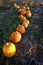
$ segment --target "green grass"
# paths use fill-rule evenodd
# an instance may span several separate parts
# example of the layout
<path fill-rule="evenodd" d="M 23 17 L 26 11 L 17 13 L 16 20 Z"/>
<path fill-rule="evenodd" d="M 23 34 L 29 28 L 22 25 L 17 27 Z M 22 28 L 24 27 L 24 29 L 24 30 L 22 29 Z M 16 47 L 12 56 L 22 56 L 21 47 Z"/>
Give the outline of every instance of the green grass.
<path fill-rule="evenodd" d="M 16 27 L 20 24 L 22 24 L 22 21 L 18 19 L 18 16 L 19 14 L 15 8 L 14 11 L 12 14 L 8 14 L 8 15 L 4 17 L 2 21 L 3 23 L 0 24 L 1 31 L 0 29 L 1 33 L 3 33 L 3 37 L 8 41 L 9 41 L 9 37 L 12 32 L 16 30 Z"/>

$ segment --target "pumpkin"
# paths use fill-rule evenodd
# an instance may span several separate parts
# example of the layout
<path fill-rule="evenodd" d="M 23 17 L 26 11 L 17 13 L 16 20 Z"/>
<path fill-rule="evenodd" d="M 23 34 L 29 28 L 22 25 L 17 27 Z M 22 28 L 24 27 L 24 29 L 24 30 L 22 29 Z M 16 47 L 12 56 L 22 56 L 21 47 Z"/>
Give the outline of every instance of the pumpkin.
<path fill-rule="evenodd" d="M 26 6 L 24 6 L 26 5 L 22 6 L 22 10 L 25 10 L 26 12 Z"/>
<path fill-rule="evenodd" d="M 31 0 L 30 5 L 34 5 L 35 3 L 36 2 L 32 1 Z"/>
<path fill-rule="evenodd" d="M 38 6 L 40 4 L 37 2 L 35 2 L 34 5 Z"/>
<path fill-rule="evenodd" d="M 23 15 L 19 15 L 19 19 L 23 20 L 21 19 L 23 19 Z"/>
<path fill-rule="evenodd" d="M 28 24 L 30 24 L 30 21 L 26 19 L 27 20 L 22 21 L 25 22 Z"/>
<path fill-rule="evenodd" d="M 28 7 L 25 9 L 30 10 L 30 8 Z"/>
<path fill-rule="evenodd" d="M 17 31 L 14 32 L 13 31 L 10 37 L 10 41 L 11 40 L 16 43 L 20 41 L 22 37 L 20 33 Z"/>
<path fill-rule="evenodd" d="M 6 43 L 3 47 L 3 53 L 5 56 L 10 58 L 14 56 L 16 52 L 16 46 L 11 42 Z"/>
<path fill-rule="evenodd" d="M 19 25 L 16 30 L 20 33 L 23 34 L 25 33 L 25 27 L 23 25 Z"/>
<path fill-rule="evenodd" d="M 27 2 L 23 1 L 23 5 L 24 4 Z"/>
<path fill-rule="evenodd" d="M 29 3 L 30 2 L 23 1 L 23 3 L 24 5 Z"/>
<path fill-rule="evenodd" d="M 21 6 L 17 5 L 17 9 L 21 8 L 19 7 Z"/>
<path fill-rule="evenodd" d="M 41 2 L 40 5 L 43 6 L 43 2 Z"/>
<path fill-rule="evenodd" d="M 18 12 L 21 13 L 22 9 L 19 9 Z"/>
<path fill-rule="evenodd" d="M 26 20 L 26 16 L 25 18 L 24 16 L 20 14 L 19 17 L 20 20 Z"/>
<path fill-rule="evenodd" d="M 17 8 L 17 4 L 15 3 L 12 5 L 16 8 Z"/>
<path fill-rule="evenodd" d="M 25 15 L 22 20 L 25 21 L 23 20 L 27 20 L 26 19 Z"/>
<path fill-rule="evenodd" d="M 25 22 L 24 20 L 22 25 L 26 28 L 28 28 L 29 23 L 30 22 L 26 20 Z"/>
<path fill-rule="evenodd" d="M 32 15 L 30 11 L 31 10 L 28 10 L 26 15 L 28 16 L 26 17 L 31 17 Z"/>
<path fill-rule="evenodd" d="M 24 9 L 22 12 L 21 10 L 21 15 L 26 15 L 26 11 Z"/>
<path fill-rule="evenodd" d="M 20 6 L 15 3 L 12 5 L 16 8 L 20 8 Z"/>

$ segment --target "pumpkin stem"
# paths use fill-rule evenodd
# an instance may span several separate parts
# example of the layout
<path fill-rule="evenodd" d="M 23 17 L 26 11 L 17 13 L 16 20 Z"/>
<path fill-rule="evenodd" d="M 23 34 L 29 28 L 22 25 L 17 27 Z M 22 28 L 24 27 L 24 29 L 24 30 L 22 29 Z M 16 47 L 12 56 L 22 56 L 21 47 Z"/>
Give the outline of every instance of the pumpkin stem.
<path fill-rule="evenodd" d="M 8 44 L 10 43 L 6 43 L 6 46 L 10 45 Z"/>

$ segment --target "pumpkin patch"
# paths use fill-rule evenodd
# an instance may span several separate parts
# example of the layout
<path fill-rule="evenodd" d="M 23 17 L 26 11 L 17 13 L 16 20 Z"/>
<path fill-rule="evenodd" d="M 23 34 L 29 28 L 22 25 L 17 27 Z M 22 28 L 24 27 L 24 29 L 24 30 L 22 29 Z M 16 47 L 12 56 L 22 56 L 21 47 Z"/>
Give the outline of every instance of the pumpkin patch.
<path fill-rule="evenodd" d="M 42 33 L 43 30 L 43 23 L 42 25 L 43 21 L 43 14 L 42 16 L 43 12 L 43 7 L 40 3 L 36 2 L 30 2 L 32 1 L 26 2 L 24 1 L 22 4 L 21 0 L 16 0 L 16 1 L 12 3 L 11 1 L 10 5 L 8 2 L 8 8 L 6 5 L 3 9 L 3 7 L 0 7 L 0 12 L 1 10 L 0 15 L 0 65 L 38 65 L 42 64 L 43 65 L 43 37 L 42 38 L 43 34 L 42 35 L 43 31 Z M 8 1 L 9 0 L 7 0 L 6 1 L 5 6 Z M 20 2 L 15 2 L 18 1 Z M 41 61 L 42 63 L 40 63 Z"/>
<path fill-rule="evenodd" d="M 3 52 L 6 57 L 9 57 L 9 58 L 15 55 L 15 52 L 16 52 L 16 46 L 12 42 L 17 43 L 20 42 L 22 38 L 22 34 L 25 34 L 26 33 L 26 29 L 25 28 L 28 28 L 29 23 L 31 22 L 29 20 L 28 21 L 25 15 L 27 15 L 28 17 L 31 17 L 31 12 L 29 11 L 30 8 L 26 6 L 22 6 L 22 8 L 21 9 L 19 5 L 16 4 L 15 2 L 13 5 L 14 8 L 19 9 L 17 10 L 18 13 L 21 13 L 18 16 L 20 20 L 24 21 L 22 22 L 22 25 L 19 25 L 17 26 L 16 31 L 12 32 L 9 38 L 10 39 L 10 41 L 13 41 L 8 43 L 6 43 L 6 45 L 3 46 Z M 27 5 L 28 4 L 28 2 L 23 2 L 23 4 Z M 20 8 L 20 9 L 19 8 Z"/>
<path fill-rule="evenodd" d="M 30 21 L 29 20 L 28 21 L 26 16 L 31 17 L 31 12 L 30 12 L 30 8 L 28 6 L 24 6 L 28 4 L 28 2 L 23 2 L 23 4 L 26 4 L 22 6 L 22 7 L 20 8 L 20 6 L 15 3 L 13 4 L 13 6 L 16 10 L 18 12 L 18 18 L 17 19 L 22 21 L 22 25 L 18 24 L 18 26 L 16 27 L 16 31 L 13 30 L 13 32 L 10 34 L 9 39 L 10 41 L 12 41 L 12 42 L 9 42 L 5 44 L 5 45 L 3 46 L 3 52 L 5 56 L 10 58 L 14 56 L 16 52 L 16 46 L 13 43 L 17 43 L 21 41 L 22 38 L 22 34 L 25 34 L 26 33 L 26 29 L 25 28 L 28 28 L 29 24 L 30 24 Z M 12 42 L 14 42 L 12 43 Z M 16 17 L 16 16 L 15 16 Z M 19 21 L 18 21 L 19 22 Z"/>

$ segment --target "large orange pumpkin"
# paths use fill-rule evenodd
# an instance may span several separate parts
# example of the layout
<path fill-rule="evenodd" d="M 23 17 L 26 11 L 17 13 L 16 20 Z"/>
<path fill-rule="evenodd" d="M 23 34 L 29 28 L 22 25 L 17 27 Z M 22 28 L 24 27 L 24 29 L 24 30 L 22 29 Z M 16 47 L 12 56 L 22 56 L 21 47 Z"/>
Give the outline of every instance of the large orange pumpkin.
<path fill-rule="evenodd" d="M 23 25 L 19 25 L 16 30 L 20 33 L 23 34 L 25 33 L 25 29 Z"/>
<path fill-rule="evenodd" d="M 32 15 L 30 11 L 31 10 L 28 10 L 26 15 L 28 16 L 26 17 L 31 17 Z"/>
<path fill-rule="evenodd" d="M 28 28 L 29 22 L 30 24 L 29 20 L 24 20 L 23 22 L 23 26 L 26 28 Z"/>
<path fill-rule="evenodd" d="M 11 42 L 6 43 L 3 47 L 3 52 L 5 56 L 10 58 L 14 56 L 16 52 L 16 46 Z"/>
<path fill-rule="evenodd" d="M 12 33 L 10 37 L 10 41 L 11 40 L 16 43 L 20 41 L 22 37 L 20 33 L 16 31 Z"/>

